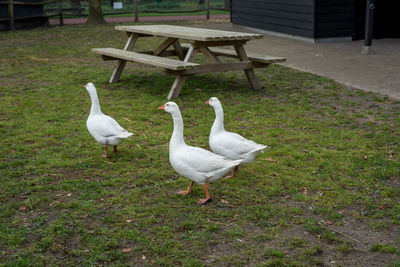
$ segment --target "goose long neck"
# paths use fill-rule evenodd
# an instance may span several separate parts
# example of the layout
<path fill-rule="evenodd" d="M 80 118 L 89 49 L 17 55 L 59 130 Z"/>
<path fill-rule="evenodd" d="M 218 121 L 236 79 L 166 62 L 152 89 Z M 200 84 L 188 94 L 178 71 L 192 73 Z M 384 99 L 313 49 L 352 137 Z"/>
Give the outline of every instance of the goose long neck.
<path fill-rule="evenodd" d="M 221 104 L 217 104 L 219 105 L 214 106 L 215 114 L 216 115 L 215 118 L 214 123 L 213 123 L 211 131 L 213 132 L 217 132 L 224 131 L 224 116 L 223 109 Z"/>
<path fill-rule="evenodd" d="M 100 114 L 101 112 L 101 110 L 98 97 L 96 90 L 89 90 L 90 97 L 92 102 L 90 114 L 92 115 L 96 114 Z"/>
<path fill-rule="evenodd" d="M 174 127 L 173 132 L 170 143 L 170 147 L 173 146 L 182 145 L 180 144 L 185 144 L 183 135 L 184 127 L 183 120 L 180 112 L 178 109 L 178 111 L 171 114 L 173 119 Z"/>

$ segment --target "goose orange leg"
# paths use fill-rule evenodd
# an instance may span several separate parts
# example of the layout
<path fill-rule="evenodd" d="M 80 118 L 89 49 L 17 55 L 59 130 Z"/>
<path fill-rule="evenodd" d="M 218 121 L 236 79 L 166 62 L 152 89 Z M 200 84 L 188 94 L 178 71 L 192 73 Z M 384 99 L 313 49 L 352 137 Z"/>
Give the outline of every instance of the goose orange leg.
<path fill-rule="evenodd" d="M 108 149 L 107 146 L 104 146 L 105 152 L 104 156 L 103 154 L 102 157 L 107 158 L 109 158 L 110 157 L 108 153 Z"/>
<path fill-rule="evenodd" d="M 199 202 L 198 200 L 197 204 L 202 205 L 210 201 L 211 201 L 211 197 L 208 191 L 206 183 L 205 185 L 204 183 L 203 187 L 205 191 L 206 195 L 206 198 L 204 199 L 199 199 Z"/>
<path fill-rule="evenodd" d="M 231 178 L 236 176 L 236 172 L 238 171 L 238 167 L 240 166 L 235 166 L 232 170 L 232 174 L 228 176 L 224 177 L 227 178 Z"/>
<path fill-rule="evenodd" d="M 182 191 L 180 191 L 176 194 L 185 195 L 186 195 L 190 193 L 193 185 L 194 185 L 194 182 L 192 181 L 187 189 Z"/>

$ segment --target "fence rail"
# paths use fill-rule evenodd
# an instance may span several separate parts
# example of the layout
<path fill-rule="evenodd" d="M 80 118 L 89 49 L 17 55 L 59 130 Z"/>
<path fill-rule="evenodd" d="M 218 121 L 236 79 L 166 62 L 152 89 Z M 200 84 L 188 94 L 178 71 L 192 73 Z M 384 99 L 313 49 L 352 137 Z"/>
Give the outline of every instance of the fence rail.
<path fill-rule="evenodd" d="M 8 5 L 8 18 L 0 18 L 0 21 L 9 21 L 9 30 L 15 30 L 15 21 L 20 20 L 38 17 L 46 18 L 53 17 L 59 17 L 59 24 L 60 26 L 64 25 L 64 17 L 67 10 L 67 14 L 74 15 L 80 17 L 84 17 L 88 16 L 85 11 L 87 10 L 81 6 L 68 8 L 69 7 L 63 7 L 63 3 L 67 2 L 64 0 L 47 0 L 39 2 L 29 2 L 9 0 L 4 2 L 0 2 L 0 5 Z M 139 17 L 139 13 L 154 13 L 158 14 L 177 13 L 193 13 L 206 12 L 206 20 L 210 19 L 210 10 L 229 10 L 229 6 L 225 6 L 228 1 L 223 0 L 219 0 L 219 2 L 223 2 L 225 3 L 223 8 L 219 7 L 212 7 L 209 3 L 213 0 L 204 0 L 205 7 L 203 8 L 200 7 L 196 9 L 181 10 L 174 8 L 163 10 L 159 10 L 154 8 L 140 9 L 139 11 L 139 0 L 133 0 L 133 8 L 125 11 L 104 11 L 103 16 L 112 15 L 134 14 L 134 21 L 138 23 Z M 45 8 L 46 13 L 50 11 L 50 14 L 39 15 L 33 16 L 15 17 L 14 10 L 14 5 L 23 5 L 34 6 L 52 4 L 57 3 L 59 4 L 53 7 Z M 178 1 L 174 1 L 175 4 Z M 112 4 L 113 0 L 111 0 Z"/>

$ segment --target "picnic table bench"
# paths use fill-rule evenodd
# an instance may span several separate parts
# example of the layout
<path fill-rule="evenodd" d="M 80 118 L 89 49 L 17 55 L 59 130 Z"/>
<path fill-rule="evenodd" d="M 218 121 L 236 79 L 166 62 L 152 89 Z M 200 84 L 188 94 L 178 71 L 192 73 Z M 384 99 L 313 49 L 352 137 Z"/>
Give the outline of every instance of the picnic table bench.
<path fill-rule="evenodd" d="M 128 40 L 123 49 L 109 48 L 93 48 L 92 51 L 101 55 L 104 60 L 118 60 L 118 64 L 111 76 L 109 83 L 118 81 L 122 73 L 127 61 L 137 62 L 165 69 L 167 75 L 177 76 L 168 96 L 168 100 L 178 96 L 188 76 L 201 73 L 220 72 L 238 70 L 244 70 L 250 85 L 254 89 L 259 89 L 260 85 L 254 73 L 254 68 L 268 67 L 270 63 L 282 62 L 287 59 L 283 58 L 251 53 L 247 54 L 243 45 L 249 40 L 264 37 L 260 34 L 244 33 L 187 27 L 167 25 L 142 25 L 140 26 L 115 26 L 116 30 L 124 31 L 128 36 Z M 144 51 L 136 52 L 132 51 L 137 40 L 142 37 L 166 37 L 167 39 L 158 47 L 151 51 Z M 195 57 L 199 52 L 203 54 L 207 60 L 208 64 L 199 64 L 194 62 Z M 219 57 L 239 58 L 239 62 L 222 62 Z M 234 50 L 219 48 L 222 46 L 233 46 Z M 186 40 L 190 43 L 181 43 L 180 40 Z M 178 57 L 178 59 L 167 58 L 172 56 Z M 166 50 L 172 46 L 174 50 Z"/>

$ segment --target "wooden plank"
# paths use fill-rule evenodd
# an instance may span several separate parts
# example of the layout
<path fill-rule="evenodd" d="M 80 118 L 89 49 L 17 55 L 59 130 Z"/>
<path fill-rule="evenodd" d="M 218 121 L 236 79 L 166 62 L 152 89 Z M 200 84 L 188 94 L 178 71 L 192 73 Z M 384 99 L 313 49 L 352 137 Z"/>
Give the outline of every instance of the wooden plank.
<path fill-rule="evenodd" d="M 223 41 L 209 41 L 205 42 L 201 41 L 192 41 L 190 42 L 192 46 L 199 48 L 200 47 L 207 47 L 226 46 L 232 46 L 237 44 L 241 44 L 243 45 L 248 41 L 246 40 L 225 40 Z"/>
<path fill-rule="evenodd" d="M 252 61 L 256 62 L 265 63 L 270 63 L 285 62 L 286 58 L 282 57 L 278 57 L 253 53 L 247 53 L 248 58 Z M 221 48 L 209 47 L 209 49 L 214 55 L 218 56 L 222 56 L 234 58 L 239 58 L 234 50 L 225 49 Z M 181 45 L 183 49 L 187 50 L 189 48 L 190 44 L 186 43 L 182 43 Z"/>
<path fill-rule="evenodd" d="M 248 40 L 252 39 L 263 38 L 262 34 L 245 33 L 226 31 L 206 29 L 200 28 L 186 27 L 171 25 L 141 25 L 139 26 L 116 26 L 114 29 L 122 31 L 135 33 L 150 34 L 154 36 L 160 36 L 176 38 L 192 40 L 203 41 L 212 41 L 235 40 Z"/>
<path fill-rule="evenodd" d="M 168 38 L 156 49 L 155 49 L 153 54 L 156 56 L 157 56 L 167 49 L 170 46 L 175 42 L 178 40 L 175 38 Z"/>
<path fill-rule="evenodd" d="M 159 55 L 157 56 L 161 57 L 165 57 L 178 56 L 175 50 L 168 50 L 164 51 Z M 119 60 L 118 58 L 102 55 L 101 56 L 104 61 L 114 61 Z M 153 55 L 154 51 L 135 51 L 135 52 L 143 54 L 152 55 Z"/>
<path fill-rule="evenodd" d="M 117 82 L 119 79 L 124 69 L 126 64 L 126 60 L 119 60 L 117 66 L 113 72 L 110 78 L 109 83 Z M 128 40 L 124 48 L 125 51 L 128 51 L 132 50 L 138 38 L 139 37 L 135 34 L 131 34 L 128 38 Z"/>
<path fill-rule="evenodd" d="M 176 40 L 173 44 L 173 45 L 178 56 L 180 60 L 184 60 L 185 57 L 184 52 L 179 42 L 179 40 Z"/>
<path fill-rule="evenodd" d="M 189 75 L 220 72 L 234 71 L 250 69 L 257 68 L 263 68 L 268 66 L 270 64 L 266 63 L 260 63 L 249 61 L 240 61 L 242 62 L 221 63 L 207 64 L 203 65 L 199 65 L 198 68 L 189 70 L 177 71 L 166 70 L 166 74 L 169 75 Z"/>
<path fill-rule="evenodd" d="M 118 58 L 125 62 L 127 61 L 131 61 L 150 65 L 168 69 L 173 70 L 179 70 L 192 69 L 198 67 L 199 64 L 172 59 L 166 58 L 129 51 L 126 51 L 118 49 L 112 48 L 96 48 L 91 50 L 93 52 L 110 57 Z"/>
<path fill-rule="evenodd" d="M 170 99 L 178 97 L 181 90 L 186 80 L 187 76 L 188 75 L 178 75 L 175 80 L 173 85 L 171 88 L 167 98 L 170 100 Z M 184 62 L 189 63 L 189 62 L 193 62 L 197 53 L 198 53 L 198 49 L 191 47 L 190 47 L 188 52 L 185 57 Z"/>
<path fill-rule="evenodd" d="M 256 77 L 253 69 L 245 69 L 244 71 L 251 87 L 252 88 L 255 90 L 257 90 L 261 87 Z M 242 45 L 235 45 L 235 50 L 241 62 L 242 61 L 248 61 L 248 57 L 244 48 Z"/>
<path fill-rule="evenodd" d="M 210 62 L 222 62 L 208 49 L 210 48 L 205 47 L 201 47 L 200 50 Z"/>

